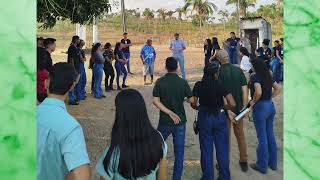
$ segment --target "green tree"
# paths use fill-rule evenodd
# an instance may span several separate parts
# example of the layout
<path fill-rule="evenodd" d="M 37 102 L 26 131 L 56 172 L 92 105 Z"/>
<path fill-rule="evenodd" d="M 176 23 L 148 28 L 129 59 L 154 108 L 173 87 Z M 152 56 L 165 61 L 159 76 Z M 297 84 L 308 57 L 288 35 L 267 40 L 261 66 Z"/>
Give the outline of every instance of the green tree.
<path fill-rule="evenodd" d="M 151 23 L 151 19 L 155 18 L 154 17 L 154 13 L 151 9 L 147 8 L 146 8 L 143 13 L 143 17 L 147 20 L 148 20 L 148 30 L 150 30 Z"/>
<path fill-rule="evenodd" d="M 224 29 L 225 31 L 226 29 L 226 23 L 229 19 L 229 12 L 226 10 L 221 10 L 217 13 L 222 17 L 218 20 L 221 21 L 223 23 Z"/>
<path fill-rule="evenodd" d="M 45 29 L 54 27 L 58 20 L 62 20 L 69 19 L 72 23 L 76 23 L 83 24 L 92 23 L 95 18 L 105 14 L 111 11 L 111 3 L 107 0 L 74 0 L 70 1 L 62 0 L 37 0 L 37 21 L 42 24 L 40 27 Z"/>
<path fill-rule="evenodd" d="M 192 10 L 192 12 L 196 12 L 197 17 L 199 20 L 199 25 L 202 30 L 202 27 L 205 19 L 210 15 L 214 13 L 213 12 L 217 10 L 217 6 L 213 3 L 207 0 L 185 0 L 185 4 L 183 8 L 186 9 L 188 9 L 190 6 Z"/>
<path fill-rule="evenodd" d="M 238 9 L 238 1 L 240 6 L 239 7 L 240 14 L 239 15 L 243 17 L 247 16 L 247 9 L 250 7 L 254 7 L 256 3 L 256 0 L 227 0 L 227 4 L 226 2 L 227 5 L 235 4 Z"/>
<path fill-rule="evenodd" d="M 176 9 L 175 12 L 178 13 L 178 20 L 182 21 L 182 16 L 184 12 L 183 8 L 180 7 Z"/>
<path fill-rule="evenodd" d="M 172 10 L 168 11 L 167 10 L 166 14 L 171 21 L 173 18 L 173 13 L 174 15 L 175 11 L 170 11 Z"/>
<path fill-rule="evenodd" d="M 159 8 L 156 12 L 158 13 L 158 17 L 163 21 L 165 21 L 167 16 L 167 10 L 162 8 L 160 10 Z"/>

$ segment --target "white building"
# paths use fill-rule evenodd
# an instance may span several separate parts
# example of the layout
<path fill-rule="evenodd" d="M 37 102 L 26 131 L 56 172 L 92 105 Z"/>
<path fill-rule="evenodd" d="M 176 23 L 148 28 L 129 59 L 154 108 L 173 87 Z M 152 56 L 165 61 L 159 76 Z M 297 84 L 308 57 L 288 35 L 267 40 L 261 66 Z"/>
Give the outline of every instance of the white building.
<path fill-rule="evenodd" d="M 262 17 L 244 17 L 246 18 L 241 18 L 240 25 L 240 31 L 242 35 L 244 35 L 249 38 L 252 48 L 252 50 L 257 49 L 257 48 L 262 46 L 262 43 L 264 39 L 268 39 L 270 40 L 270 44 L 269 46 L 271 49 L 272 45 L 272 33 L 271 24 L 268 22 Z"/>

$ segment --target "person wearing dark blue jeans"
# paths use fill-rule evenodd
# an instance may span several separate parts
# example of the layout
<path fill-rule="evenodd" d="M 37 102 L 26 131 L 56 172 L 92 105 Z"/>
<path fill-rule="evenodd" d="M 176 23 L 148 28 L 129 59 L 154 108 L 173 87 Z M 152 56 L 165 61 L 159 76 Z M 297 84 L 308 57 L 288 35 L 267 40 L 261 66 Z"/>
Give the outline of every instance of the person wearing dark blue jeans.
<path fill-rule="evenodd" d="M 240 40 L 241 39 L 237 38 L 234 32 L 231 32 L 230 35 L 231 37 L 227 39 L 229 49 L 228 50 L 230 61 L 231 64 L 238 64 L 238 60 L 237 47 Z"/>
<path fill-rule="evenodd" d="M 124 60 L 125 59 L 127 60 L 126 67 L 127 65 L 127 70 L 129 74 L 132 74 L 130 67 L 130 46 L 132 46 L 131 40 L 129 39 L 128 38 L 128 34 L 129 33 L 125 32 L 123 34 L 123 39 L 121 41 L 122 47 L 122 51 L 124 56 Z"/>
<path fill-rule="evenodd" d="M 100 98 L 104 96 L 103 93 L 103 91 L 101 87 L 102 80 L 103 74 L 103 64 L 99 64 L 95 63 L 93 66 L 94 74 L 94 97 L 96 98 Z"/>
<path fill-rule="evenodd" d="M 115 47 L 114 53 L 115 57 L 115 67 L 117 75 L 116 78 L 117 86 L 117 90 L 121 90 L 122 89 L 120 88 L 125 88 L 130 87 L 125 84 L 125 83 L 127 75 L 127 71 L 124 65 L 129 62 L 128 61 L 124 56 L 124 54 L 122 50 L 122 49 L 124 45 L 122 43 L 118 42 Z M 120 76 L 123 75 L 123 82 L 121 87 L 120 86 Z"/>
<path fill-rule="evenodd" d="M 277 146 L 275 136 L 273 130 L 273 126 L 275 114 L 276 113 L 272 98 L 276 96 L 280 93 L 280 88 L 277 83 L 272 80 L 272 77 L 266 65 L 263 61 L 254 59 L 252 62 L 254 73 L 250 78 L 250 90 L 252 98 L 250 104 L 253 109 L 253 118 L 258 140 L 258 145 L 256 150 L 257 158 L 256 163 L 250 165 L 252 169 L 264 174 L 267 172 L 269 166 L 272 170 L 277 170 Z"/>
<path fill-rule="evenodd" d="M 173 177 L 171 178 L 174 180 L 180 180 L 183 172 L 184 152 L 185 137 L 186 125 L 187 120 L 184 107 L 184 101 L 186 97 L 188 102 L 191 102 L 192 97 L 192 93 L 187 81 L 179 77 L 177 73 L 178 64 L 176 59 L 174 57 L 170 57 L 166 59 L 166 68 L 168 72 L 166 75 L 158 79 L 155 84 L 153 91 L 153 103 L 160 111 L 160 116 L 159 121 L 158 130 L 166 140 L 171 133 L 173 137 L 174 151 L 175 157 Z"/>
<path fill-rule="evenodd" d="M 93 93 L 95 98 L 99 99 L 107 97 L 103 94 L 103 91 L 101 87 L 101 86 L 103 74 L 104 61 L 105 61 L 104 57 L 102 55 L 102 48 L 100 43 L 97 43 L 93 46 L 91 54 L 91 58 L 93 62 L 93 76 L 94 80 L 93 85 Z"/>
<path fill-rule="evenodd" d="M 183 124 L 176 125 L 172 124 L 159 123 L 157 130 L 161 133 L 165 141 L 166 141 L 169 135 L 172 134 L 173 139 L 174 151 L 175 158 L 174 165 L 174 169 L 173 180 L 177 180 L 181 178 L 183 170 L 184 154 L 185 137 L 186 125 L 185 123 Z"/>
<path fill-rule="evenodd" d="M 77 46 L 80 52 L 80 63 L 79 68 L 80 78 L 79 82 L 80 86 L 79 95 L 78 95 L 80 100 L 84 100 L 86 97 L 86 93 L 85 89 L 87 80 L 86 77 L 86 73 L 84 64 L 85 64 L 86 59 L 84 50 L 82 48 L 84 47 L 85 43 L 83 40 L 80 40 L 79 44 Z"/>
<path fill-rule="evenodd" d="M 123 63 L 116 61 L 115 66 L 117 76 L 116 77 L 117 88 L 118 90 L 121 89 L 120 84 L 120 78 L 122 72 L 123 77 L 123 81 L 122 88 L 124 88 L 125 83 L 127 75 L 127 71 Z"/>
<path fill-rule="evenodd" d="M 273 128 L 274 118 L 276 113 L 274 105 L 272 101 L 271 100 L 267 100 L 265 101 L 260 101 L 254 105 L 253 110 L 253 115 L 254 123 L 256 130 L 258 141 L 259 141 L 258 146 L 256 151 L 257 155 L 257 158 L 256 165 L 262 172 L 266 172 L 268 168 L 268 166 L 272 169 L 277 169 L 277 147 L 276 140 L 274 135 Z"/>
<path fill-rule="evenodd" d="M 226 180 L 230 180 L 229 159 L 229 137 L 227 120 L 225 111 L 223 110 L 224 106 L 224 102 L 223 98 L 225 97 L 230 108 L 236 105 L 233 97 L 229 90 L 225 89 L 221 82 L 218 79 L 219 64 L 212 63 L 205 67 L 203 79 L 195 84 L 193 91 L 193 100 L 191 104 L 194 109 L 198 109 L 198 120 L 197 122 L 198 126 L 201 156 L 202 180 L 214 180 L 214 159 L 213 155 L 215 146 L 216 150 L 216 154 L 219 167 L 219 179 Z M 199 108 L 197 105 L 199 101 Z"/>

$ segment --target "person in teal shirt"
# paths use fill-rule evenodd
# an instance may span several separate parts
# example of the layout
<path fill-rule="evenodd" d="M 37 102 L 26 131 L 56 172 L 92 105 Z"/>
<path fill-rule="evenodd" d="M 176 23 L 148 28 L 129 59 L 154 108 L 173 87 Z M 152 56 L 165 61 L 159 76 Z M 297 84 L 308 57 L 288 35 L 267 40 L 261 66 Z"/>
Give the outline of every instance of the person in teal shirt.
<path fill-rule="evenodd" d="M 111 134 L 111 144 L 107 146 L 97 162 L 96 169 L 102 179 L 109 180 L 123 180 L 127 179 L 144 180 L 167 180 L 166 165 L 167 146 L 163 139 L 161 134 L 157 130 L 153 128 L 149 119 L 144 99 L 138 91 L 131 89 L 120 91 L 115 100 L 116 111 L 115 120 Z"/>
<path fill-rule="evenodd" d="M 76 83 L 77 75 L 71 63 L 56 63 L 53 67 L 48 80 L 46 83 L 48 91 L 48 98 L 45 99 L 42 104 L 37 107 L 36 117 L 37 119 L 37 180 L 62 180 L 71 177 L 75 180 L 90 180 L 90 173 L 89 160 L 82 128 L 75 118 L 68 113 L 64 101 L 66 99 L 68 92 L 72 90 Z"/>

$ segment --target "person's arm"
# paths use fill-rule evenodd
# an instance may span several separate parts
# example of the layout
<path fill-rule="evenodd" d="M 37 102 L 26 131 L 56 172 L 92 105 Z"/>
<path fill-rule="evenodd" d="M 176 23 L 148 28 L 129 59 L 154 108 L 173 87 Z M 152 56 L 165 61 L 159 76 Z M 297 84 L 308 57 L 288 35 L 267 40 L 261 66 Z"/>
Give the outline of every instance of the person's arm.
<path fill-rule="evenodd" d="M 276 57 L 281 61 L 279 62 L 283 63 L 283 59 L 281 58 L 279 50 L 277 48 L 276 53 Z"/>
<path fill-rule="evenodd" d="M 191 107 L 196 110 L 198 109 L 197 106 L 198 100 L 199 98 L 195 96 L 193 96 L 192 99 L 191 103 Z"/>
<path fill-rule="evenodd" d="M 236 103 L 231 93 L 230 93 L 224 97 L 224 101 L 225 109 L 227 109 L 232 110 L 236 105 Z"/>
<path fill-rule="evenodd" d="M 165 157 L 162 159 L 161 160 L 159 164 L 159 168 L 157 174 L 157 180 L 167 180 L 167 158 Z"/>
<path fill-rule="evenodd" d="M 173 51 L 171 50 L 173 50 L 173 45 L 171 41 L 170 43 L 169 50 Z"/>
<path fill-rule="evenodd" d="M 183 44 L 182 51 L 186 50 L 186 46 L 184 42 L 181 44 Z"/>
<path fill-rule="evenodd" d="M 219 50 L 217 49 L 216 48 L 213 54 L 210 59 L 210 60 L 215 59 L 217 55 Z"/>
<path fill-rule="evenodd" d="M 115 57 L 115 61 L 116 60 L 120 62 L 125 63 L 128 62 L 124 60 L 119 58 L 119 57 L 116 53 Z"/>
<path fill-rule="evenodd" d="M 281 89 L 278 83 L 276 82 L 275 81 L 272 85 L 273 89 L 272 90 L 272 98 L 273 98 L 280 94 L 281 90 Z"/>
<path fill-rule="evenodd" d="M 261 84 L 257 82 L 253 84 L 255 85 L 254 86 L 255 92 L 251 101 L 250 100 L 250 104 L 251 108 L 256 102 L 258 102 L 261 97 L 262 93 L 262 91 Z"/>
<path fill-rule="evenodd" d="M 248 103 L 248 89 L 247 85 L 243 85 L 245 86 L 242 86 L 242 100 L 244 108 L 245 108 L 245 107 Z"/>
<path fill-rule="evenodd" d="M 179 124 L 181 120 L 179 116 L 169 109 L 162 104 L 160 100 L 160 97 L 153 97 L 153 104 L 160 110 L 170 116 L 171 119 L 173 120 L 174 124 Z"/>
<path fill-rule="evenodd" d="M 83 165 L 79 167 L 78 167 L 71 171 L 67 178 L 67 180 L 90 180 L 91 178 L 91 170 L 89 165 Z"/>
<path fill-rule="evenodd" d="M 144 59 L 142 54 L 140 54 L 140 58 L 142 62 L 143 65 L 145 65 Z"/>

